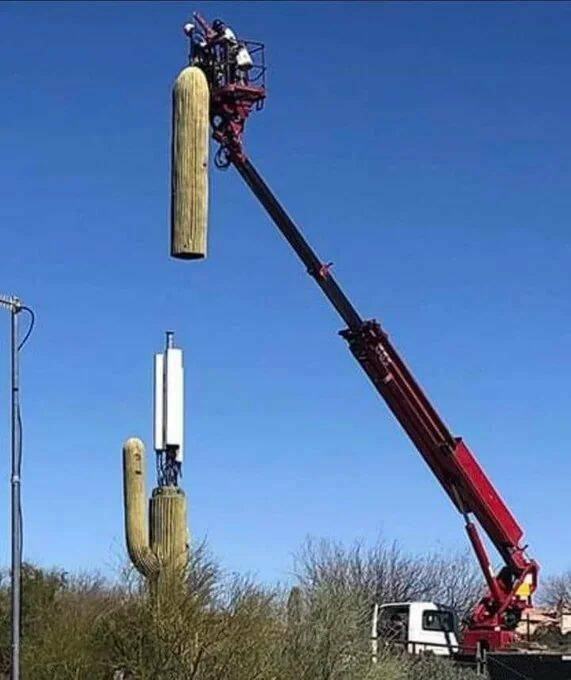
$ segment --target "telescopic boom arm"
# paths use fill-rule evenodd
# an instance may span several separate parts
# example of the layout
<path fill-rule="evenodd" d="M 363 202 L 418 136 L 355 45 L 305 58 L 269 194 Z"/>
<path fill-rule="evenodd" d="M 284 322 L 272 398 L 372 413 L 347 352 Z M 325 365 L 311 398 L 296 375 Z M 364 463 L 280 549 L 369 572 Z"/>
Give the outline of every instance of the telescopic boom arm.
<path fill-rule="evenodd" d="M 525 555 L 525 546 L 521 545 L 523 531 L 463 440 L 452 435 L 408 369 L 378 322 L 363 321 L 334 279 L 329 267 L 321 262 L 249 160 L 233 159 L 234 165 L 294 250 L 349 328 L 339 333 L 346 339 L 353 354 L 465 519 L 467 533 L 481 567 L 490 592 L 478 606 L 471 623 L 483 627 L 474 641 L 485 640 L 492 647 L 504 646 L 514 638 L 510 632 L 504 634 L 488 628 L 491 616 L 494 628 L 501 626 L 511 631 L 520 619 L 522 610 L 529 606 L 529 597 L 535 588 L 537 577 L 537 565 Z M 470 519 L 470 513 L 475 516 L 504 560 L 507 567 L 495 576 L 490 561 L 476 526 Z M 483 636 L 484 629 L 492 635 Z"/>
<path fill-rule="evenodd" d="M 363 320 L 335 280 L 328 265 L 321 261 L 245 154 L 242 137 L 245 122 L 253 107 L 258 108 L 265 97 L 264 84 L 252 85 L 243 75 L 238 82 L 221 82 L 211 76 L 209 80 L 211 91 L 211 117 L 214 137 L 221 145 L 221 153 L 227 164 L 233 164 L 347 326 L 340 334 L 347 341 L 351 351 L 416 447 L 464 519 L 467 533 L 487 583 L 488 592 L 477 605 L 468 623 L 463 643 L 466 650 L 475 648 L 479 644 L 494 650 L 508 646 L 517 639 L 515 628 L 524 610 L 531 606 L 531 596 L 537 585 L 538 564 L 526 555 L 522 529 L 463 440 L 453 436 L 420 387 L 378 322 L 374 320 Z M 506 566 L 496 575 L 493 571 L 488 555 L 472 516 L 476 518 L 504 560 Z M 196 19 L 204 27 L 209 25 L 201 18 Z M 208 42 L 210 32 L 203 30 Z"/>

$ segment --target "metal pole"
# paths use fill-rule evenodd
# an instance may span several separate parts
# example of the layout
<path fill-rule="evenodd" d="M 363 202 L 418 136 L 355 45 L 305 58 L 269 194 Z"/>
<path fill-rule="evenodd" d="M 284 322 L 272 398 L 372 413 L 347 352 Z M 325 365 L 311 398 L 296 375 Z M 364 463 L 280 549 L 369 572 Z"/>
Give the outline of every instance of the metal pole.
<path fill-rule="evenodd" d="M 11 563 L 12 577 L 11 600 L 12 633 L 11 640 L 11 680 L 20 680 L 20 639 L 21 617 L 20 605 L 21 599 L 21 523 L 20 500 L 20 443 L 19 420 L 19 377 L 18 354 L 18 306 L 13 306 L 11 310 L 11 420 L 12 473 L 11 478 Z"/>
<path fill-rule="evenodd" d="M 308 273 L 312 276 L 350 329 L 357 331 L 361 329 L 363 322 L 355 308 L 336 282 L 333 276 L 329 271 L 329 265 L 322 263 L 317 256 L 296 225 L 276 198 L 267 184 L 250 161 L 246 159 L 242 161 L 234 161 L 234 165 L 254 194 L 262 204 L 282 234 L 290 244 L 307 268 Z"/>
<path fill-rule="evenodd" d="M 371 659 L 373 664 L 378 664 L 378 624 L 379 606 L 376 602 L 374 605 L 372 619 L 371 642 L 371 651 L 372 655 Z"/>

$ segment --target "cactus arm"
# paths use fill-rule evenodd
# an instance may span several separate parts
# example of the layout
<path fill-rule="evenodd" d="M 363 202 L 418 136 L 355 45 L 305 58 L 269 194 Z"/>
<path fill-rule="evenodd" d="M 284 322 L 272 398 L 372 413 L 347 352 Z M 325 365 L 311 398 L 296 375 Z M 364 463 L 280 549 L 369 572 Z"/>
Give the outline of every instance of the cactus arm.
<path fill-rule="evenodd" d="M 123 468 L 125 525 L 126 539 L 128 552 L 133 564 L 142 575 L 148 578 L 157 578 L 160 571 L 160 560 L 150 547 L 147 514 L 145 447 L 142 441 L 136 438 L 129 438 L 123 446 Z"/>

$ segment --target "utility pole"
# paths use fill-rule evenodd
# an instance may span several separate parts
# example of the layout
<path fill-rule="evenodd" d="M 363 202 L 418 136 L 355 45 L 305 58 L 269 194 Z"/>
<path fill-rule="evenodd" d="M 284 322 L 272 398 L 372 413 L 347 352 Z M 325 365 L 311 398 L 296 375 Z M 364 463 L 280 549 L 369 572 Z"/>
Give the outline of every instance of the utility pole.
<path fill-rule="evenodd" d="M 21 501 L 21 473 L 22 441 L 20 403 L 19 353 L 31 333 L 34 323 L 34 314 L 30 308 L 22 304 L 18 297 L 8 296 L 0 296 L 0 305 L 9 310 L 11 317 L 11 477 L 10 481 L 11 485 L 11 663 L 10 680 L 20 680 L 21 588 L 22 547 L 23 539 Z M 30 315 L 30 325 L 23 340 L 19 342 L 19 315 L 21 311 L 27 311 Z"/>
<path fill-rule="evenodd" d="M 21 436 L 18 425 L 19 405 L 18 319 L 20 309 L 19 301 L 12 307 L 11 316 L 11 460 L 12 467 L 11 480 L 11 528 L 12 532 L 11 551 L 12 584 L 11 593 L 12 630 L 11 645 L 12 658 L 11 671 L 11 680 L 19 680 L 20 672 L 21 590 L 22 533 L 20 504 L 21 500 L 21 485 L 19 464 Z"/>

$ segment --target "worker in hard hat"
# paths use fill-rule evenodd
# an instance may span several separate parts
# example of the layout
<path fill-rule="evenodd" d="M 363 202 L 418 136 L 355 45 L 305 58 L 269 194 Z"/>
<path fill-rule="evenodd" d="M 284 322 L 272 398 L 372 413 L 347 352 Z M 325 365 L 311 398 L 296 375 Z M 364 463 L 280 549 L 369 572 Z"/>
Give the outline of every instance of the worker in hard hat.
<path fill-rule="evenodd" d="M 186 23 L 183 28 L 184 31 L 190 41 L 190 47 L 191 51 L 190 55 L 192 64 L 207 66 L 209 62 L 209 58 L 207 41 L 202 33 L 195 30 L 196 26 L 192 23 Z"/>

